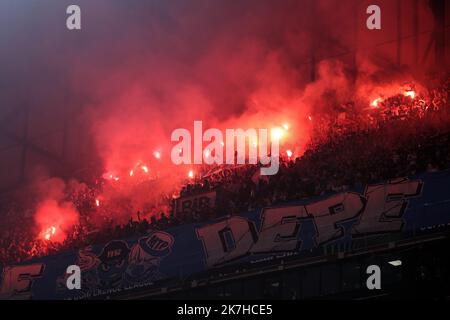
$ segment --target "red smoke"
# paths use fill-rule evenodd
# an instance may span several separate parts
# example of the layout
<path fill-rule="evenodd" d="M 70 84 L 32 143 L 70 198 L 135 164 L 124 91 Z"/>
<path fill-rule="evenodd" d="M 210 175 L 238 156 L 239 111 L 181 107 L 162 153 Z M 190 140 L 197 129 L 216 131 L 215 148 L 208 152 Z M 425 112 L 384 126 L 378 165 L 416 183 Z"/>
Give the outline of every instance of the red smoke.
<path fill-rule="evenodd" d="M 403 81 L 412 79 L 407 65 L 398 66 L 392 63 L 396 55 L 394 44 L 368 50 L 364 48 L 392 39 L 396 32 L 395 1 L 379 0 L 383 13 L 383 30 L 368 33 L 365 26 L 365 8 L 368 1 L 300 1 L 296 0 L 268 1 L 166 1 L 136 2 L 79 0 L 85 25 L 81 31 L 69 33 L 61 24 L 60 12 L 65 12 L 64 4 L 35 5 L 29 13 L 25 31 L 22 20 L 8 19 L 7 46 L 1 54 L 5 77 L 13 88 L 30 88 L 28 100 L 33 102 L 34 119 L 41 114 L 39 107 L 49 105 L 60 111 L 71 104 L 71 130 L 83 123 L 83 129 L 74 130 L 70 136 L 81 146 L 92 143 L 95 149 L 83 164 L 75 147 L 70 160 L 81 167 L 98 160 L 107 181 L 98 209 L 118 221 L 126 221 L 130 214 L 147 208 L 160 194 L 173 192 L 181 181 L 199 172 L 189 167 L 175 167 L 170 160 L 170 133 L 177 128 L 192 128 L 193 120 L 202 120 L 205 128 L 273 128 L 288 124 L 289 130 L 283 141 L 282 151 L 297 156 L 301 155 L 314 132 L 315 123 L 322 117 L 337 113 L 339 105 L 356 97 L 368 106 L 376 99 L 398 93 Z M 45 230 L 58 223 L 54 238 L 76 221 L 74 212 L 64 198 L 70 188 L 62 184 L 55 195 L 41 196 L 35 219 L 41 230 Z M 421 2 L 421 32 L 429 28 L 432 20 Z M 408 47 L 402 50 L 403 61 L 410 62 L 413 49 Z M 407 36 L 412 23 L 404 17 L 402 30 Z M 61 123 L 54 112 L 43 123 Z M 26 79 L 30 84 L 15 83 L 15 78 Z M 11 101 L 17 100 L 17 93 L 11 89 Z M 312 53 L 316 63 L 311 71 Z M 30 33 L 36 34 L 35 41 L 30 40 Z M 48 83 L 54 84 L 50 91 Z"/>
<path fill-rule="evenodd" d="M 65 202 L 59 203 L 54 200 L 46 200 L 38 205 L 35 215 L 35 221 L 39 231 L 38 237 L 43 240 L 61 243 L 66 239 L 68 233 L 78 222 L 79 215 L 71 202 Z"/>
<path fill-rule="evenodd" d="M 40 173 L 32 184 L 29 192 L 23 191 L 27 194 L 27 198 L 32 200 L 35 203 L 34 208 L 34 217 L 36 237 L 41 240 L 62 243 L 73 229 L 78 224 L 79 218 L 79 214 L 73 202 L 67 196 L 74 195 L 87 192 L 86 185 L 73 180 L 66 183 L 61 179 L 57 178 L 46 178 Z"/>

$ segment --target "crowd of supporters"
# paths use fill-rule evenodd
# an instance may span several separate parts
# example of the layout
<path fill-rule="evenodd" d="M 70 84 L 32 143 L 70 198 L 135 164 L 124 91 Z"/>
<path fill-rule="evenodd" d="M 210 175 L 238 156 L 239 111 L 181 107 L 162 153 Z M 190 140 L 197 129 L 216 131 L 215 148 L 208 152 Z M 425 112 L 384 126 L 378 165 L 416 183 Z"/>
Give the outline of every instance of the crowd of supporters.
<path fill-rule="evenodd" d="M 291 201 L 362 187 L 367 184 L 413 175 L 423 172 L 433 172 L 448 169 L 450 165 L 450 78 L 437 87 L 431 88 L 425 93 L 411 95 L 399 94 L 380 100 L 366 109 L 351 103 L 341 106 L 336 114 L 318 118 L 316 128 L 321 128 L 319 134 L 314 135 L 304 154 L 300 157 L 292 158 L 284 153 L 280 159 L 280 168 L 278 174 L 271 176 L 260 176 L 258 165 L 243 165 L 218 167 L 213 171 L 186 184 L 179 191 L 179 196 L 184 197 L 216 191 L 216 206 L 199 212 L 184 214 L 174 214 L 174 200 L 165 194 L 159 206 L 154 208 L 150 218 L 142 212 L 133 213 L 127 223 L 119 225 L 107 220 L 101 228 L 91 229 L 88 212 L 94 212 L 95 187 L 72 199 L 81 215 L 79 224 L 71 230 L 63 243 L 55 243 L 36 239 L 25 226 L 32 224 L 33 212 L 17 203 L 7 203 L 0 207 L 4 229 L 0 227 L 0 264 L 16 263 L 34 257 L 108 241 L 112 239 L 138 236 L 155 229 L 162 229 L 181 224 L 204 221 L 226 215 L 230 215 Z M 18 212 L 25 212 L 20 223 L 15 220 Z"/>

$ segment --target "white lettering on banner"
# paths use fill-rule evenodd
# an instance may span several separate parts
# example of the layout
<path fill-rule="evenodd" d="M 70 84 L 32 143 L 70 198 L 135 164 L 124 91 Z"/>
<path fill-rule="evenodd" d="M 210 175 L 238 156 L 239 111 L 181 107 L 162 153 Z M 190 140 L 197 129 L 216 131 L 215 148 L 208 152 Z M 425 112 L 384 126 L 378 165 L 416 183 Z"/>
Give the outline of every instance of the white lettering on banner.
<path fill-rule="evenodd" d="M 204 226 L 196 230 L 198 238 L 202 241 L 206 256 L 206 262 L 209 267 L 222 264 L 251 253 L 298 251 L 302 242 L 298 238 L 303 219 L 312 219 L 316 229 L 316 244 L 321 245 L 325 243 L 345 236 L 345 229 L 339 224 L 352 219 L 360 218 L 354 225 L 351 231 L 351 236 L 401 231 L 404 223 L 402 217 L 410 198 L 420 194 L 423 183 L 419 181 L 411 181 L 404 179 L 386 184 L 368 186 L 364 195 L 352 192 L 341 193 L 325 199 L 306 205 L 264 209 L 261 216 L 261 226 L 258 234 L 253 223 L 242 217 L 233 217 L 217 223 Z"/>
<path fill-rule="evenodd" d="M 31 289 L 34 279 L 40 277 L 44 271 L 45 265 L 41 263 L 36 263 L 36 264 L 17 266 L 5 267 L 3 271 L 1 279 L 0 296 L 1 299 L 31 299 Z"/>
<path fill-rule="evenodd" d="M 290 207 L 264 209 L 261 220 L 261 228 L 258 241 L 251 249 L 251 253 L 259 253 L 275 251 L 292 251 L 297 249 L 302 243 L 297 239 L 299 232 L 301 223 L 301 219 L 307 218 L 306 210 L 304 206 L 292 206 Z"/>
<path fill-rule="evenodd" d="M 188 197 L 181 197 L 176 199 L 175 214 L 176 216 L 183 215 L 181 216 L 199 214 L 208 210 L 215 206 L 216 196 L 216 192 L 210 192 Z"/>
<path fill-rule="evenodd" d="M 411 181 L 404 179 L 389 184 L 371 185 L 367 186 L 365 193 L 365 197 L 367 201 L 366 207 L 360 216 L 360 220 L 353 228 L 352 235 L 356 236 L 361 235 L 386 232 L 392 232 L 401 231 L 404 223 L 402 217 L 406 209 L 408 203 L 406 200 L 420 195 L 423 183 L 420 181 Z"/>
<path fill-rule="evenodd" d="M 338 194 L 332 197 L 306 206 L 306 210 L 310 216 L 314 218 L 316 229 L 316 243 L 320 245 L 341 237 L 344 235 L 344 228 L 338 224 L 354 218 L 360 213 L 364 207 L 364 199 L 360 194 L 347 192 L 345 193 Z"/>
<path fill-rule="evenodd" d="M 202 242 L 204 247 L 206 258 L 206 262 L 208 266 L 214 266 L 243 256 L 248 254 L 255 241 L 255 230 L 253 223 L 246 219 L 241 217 L 233 217 L 226 220 L 205 226 L 196 230 L 197 236 Z"/>

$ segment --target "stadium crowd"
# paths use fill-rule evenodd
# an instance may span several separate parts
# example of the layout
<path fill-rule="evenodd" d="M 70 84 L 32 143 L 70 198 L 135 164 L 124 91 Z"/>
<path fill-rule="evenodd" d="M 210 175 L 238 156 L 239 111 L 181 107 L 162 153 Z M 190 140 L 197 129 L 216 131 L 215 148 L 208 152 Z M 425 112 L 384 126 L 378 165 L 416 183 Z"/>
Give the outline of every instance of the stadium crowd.
<path fill-rule="evenodd" d="M 423 172 L 432 172 L 448 169 L 450 165 L 450 77 L 438 86 L 430 89 L 426 95 L 415 94 L 413 86 L 409 92 L 414 94 L 400 94 L 377 101 L 367 108 L 359 107 L 352 102 L 338 107 L 336 113 L 321 117 L 316 124 L 316 131 L 303 156 L 294 158 L 285 154 L 281 156 L 279 173 L 272 176 L 260 176 L 258 165 L 247 165 L 221 167 L 184 185 L 179 192 L 180 198 L 216 190 L 216 205 L 198 214 L 175 214 L 173 208 L 175 200 L 166 194 L 148 221 L 141 212 L 131 215 L 127 224 L 118 225 L 109 220 L 101 229 L 94 229 L 90 226 L 89 217 L 95 210 L 96 185 L 92 187 L 89 192 L 74 196 L 72 200 L 80 214 L 80 221 L 62 244 L 36 238 L 25 226 L 32 224 L 33 212 L 17 203 L 6 202 L 0 204 L 4 228 L 0 228 L 0 265 L 16 263 L 30 258 L 104 242 L 117 238 L 139 236 L 156 229 L 163 230 L 176 225 L 207 220 L 286 202 L 362 187 L 367 184 L 413 175 Z M 24 220 L 17 222 L 17 212 L 26 212 L 20 215 Z"/>

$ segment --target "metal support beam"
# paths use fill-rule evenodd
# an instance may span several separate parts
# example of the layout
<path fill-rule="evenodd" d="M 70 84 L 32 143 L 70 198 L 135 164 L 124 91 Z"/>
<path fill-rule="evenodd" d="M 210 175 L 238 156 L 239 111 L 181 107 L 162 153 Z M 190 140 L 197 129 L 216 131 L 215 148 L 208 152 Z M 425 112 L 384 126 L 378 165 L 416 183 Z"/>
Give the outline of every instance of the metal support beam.
<path fill-rule="evenodd" d="M 433 32 L 433 36 L 435 44 L 435 51 L 436 61 L 437 65 L 445 63 L 445 4 L 445 0 L 433 0 L 429 3 L 434 16 L 435 22 L 434 30 Z"/>
<path fill-rule="evenodd" d="M 414 0 L 413 15 L 413 24 L 414 44 L 414 63 L 416 67 L 418 66 L 419 62 L 419 0 Z"/>
<path fill-rule="evenodd" d="M 310 16 L 311 40 L 310 55 L 311 59 L 310 74 L 310 78 L 311 82 L 316 80 L 316 53 L 317 31 L 317 27 L 316 22 L 318 18 L 316 15 L 316 0 L 311 0 L 310 3 Z"/>
<path fill-rule="evenodd" d="M 402 39 L 401 32 L 402 34 L 401 23 L 401 0 L 397 0 L 396 4 L 397 6 L 396 10 L 397 12 L 397 65 L 399 66 L 401 65 L 402 45 Z"/>
<path fill-rule="evenodd" d="M 26 143 L 22 143 L 22 151 L 20 169 L 20 180 L 21 182 L 25 181 L 26 175 L 26 167 L 27 151 L 28 147 Z M 29 107 L 28 103 L 25 107 L 23 115 L 23 130 L 22 137 L 23 141 L 27 141 L 28 139 L 29 116 Z"/>
<path fill-rule="evenodd" d="M 1 134 L 9 139 L 14 142 L 20 145 L 25 147 L 29 150 L 48 158 L 57 162 L 64 166 L 67 169 L 71 168 L 72 166 L 68 163 L 61 157 L 50 152 L 34 144 L 30 141 L 27 139 L 25 139 L 16 135 L 12 133 L 8 132 L 0 127 L 0 134 Z"/>

